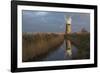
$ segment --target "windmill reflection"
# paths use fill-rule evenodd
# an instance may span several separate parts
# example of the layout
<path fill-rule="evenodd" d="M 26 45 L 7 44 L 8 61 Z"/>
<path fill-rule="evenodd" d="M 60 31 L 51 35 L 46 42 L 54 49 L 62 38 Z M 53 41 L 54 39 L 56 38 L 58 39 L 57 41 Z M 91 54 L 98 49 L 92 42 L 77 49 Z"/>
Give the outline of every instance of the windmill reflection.
<path fill-rule="evenodd" d="M 71 41 L 67 39 L 65 40 L 66 44 L 66 55 L 70 57 L 72 56 L 72 48 Z"/>

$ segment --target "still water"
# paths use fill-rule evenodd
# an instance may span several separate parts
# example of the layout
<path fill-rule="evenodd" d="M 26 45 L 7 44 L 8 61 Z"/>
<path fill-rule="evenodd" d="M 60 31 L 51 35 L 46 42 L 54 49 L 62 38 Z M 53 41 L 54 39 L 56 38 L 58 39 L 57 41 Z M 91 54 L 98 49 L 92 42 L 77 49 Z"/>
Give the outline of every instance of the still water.
<path fill-rule="evenodd" d="M 86 54 L 87 50 L 84 50 L 84 47 L 83 50 L 82 50 L 82 47 L 80 51 L 80 48 L 78 48 L 74 44 L 72 44 L 70 40 L 64 40 L 63 44 L 61 44 L 59 48 L 56 49 L 56 50 L 50 53 L 45 58 L 43 58 L 43 61 L 55 61 L 55 60 L 74 60 L 74 59 L 89 59 L 89 55 Z M 89 51 L 88 51 L 89 54 Z M 82 54 L 82 53 L 84 53 Z M 81 44 L 82 45 L 82 44 Z M 80 47 L 80 46 L 79 47 Z M 85 47 L 86 48 L 86 47 Z M 82 52 L 81 51 L 82 51 Z M 81 52 L 81 53 L 80 53 Z M 81 58 L 80 57 L 81 57 Z"/>
<path fill-rule="evenodd" d="M 73 46 L 69 40 L 69 43 L 68 41 L 66 45 L 66 42 L 65 40 L 63 44 L 62 43 L 60 47 L 51 53 L 45 58 L 42 60 L 46 61 L 59 60 L 69 60 L 73 58 L 71 57 L 74 57 L 77 53 L 77 49 L 74 45 Z M 67 45 L 68 44 L 70 43 L 70 45 Z M 70 47 L 72 48 L 67 48 Z"/>

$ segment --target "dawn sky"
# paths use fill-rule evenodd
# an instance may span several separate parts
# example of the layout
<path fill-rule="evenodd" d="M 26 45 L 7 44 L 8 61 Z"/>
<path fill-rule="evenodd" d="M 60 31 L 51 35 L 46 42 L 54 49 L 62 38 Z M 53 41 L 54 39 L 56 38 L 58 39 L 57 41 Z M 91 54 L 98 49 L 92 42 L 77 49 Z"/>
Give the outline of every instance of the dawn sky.
<path fill-rule="evenodd" d="M 72 28 L 72 32 L 76 32 L 82 30 L 80 29 L 84 28 L 88 31 L 90 31 L 90 14 L 88 13 L 78 13 L 64 12 L 53 12 L 39 11 L 25 10 L 23 10 L 22 13 L 22 31 L 25 32 L 64 32 L 66 27 L 66 22 L 65 18 L 71 16 L 72 20 L 72 25 L 71 23 Z"/>

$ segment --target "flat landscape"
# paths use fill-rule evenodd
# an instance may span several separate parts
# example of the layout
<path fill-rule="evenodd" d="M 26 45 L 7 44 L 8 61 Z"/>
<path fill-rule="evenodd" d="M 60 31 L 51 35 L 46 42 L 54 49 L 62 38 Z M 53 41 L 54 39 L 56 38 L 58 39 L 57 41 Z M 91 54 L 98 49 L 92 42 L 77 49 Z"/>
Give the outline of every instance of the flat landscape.
<path fill-rule="evenodd" d="M 45 58 L 50 54 L 58 49 L 59 49 L 59 47 L 65 42 L 63 41 L 67 42 L 65 41 L 70 40 L 73 45 L 78 49 L 77 52 L 76 56 L 72 57 L 73 61 L 75 59 L 89 59 L 90 55 L 90 40 L 89 42 L 90 38 L 90 34 L 88 33 L 77 33 L 65 34 L 64 32 L 56 33 L 41 33 L 37 32 L 39 33 L 23 33 L 22 38 L 22 48 L 23 46 L 22 53 L 22 61 L 24 62 L 37 61 L 41 61 L 45 59 L 43 58 Z M 66 44 L 65 44 L 66 46 L 68 45 Z"/>
<path fill-rule="evenodd" d="M 40 59 L 42 56 L 43 55 L 47 54 L 48 53 L 56 48 L 62 44 L 64 40 L 64 35 L 62 34 L 63 35 L 59 34 L 55 33 L 57 34 L 51 33 L 34 33 L 36 34 L 28 33 L 24 33 L 23 36 L 23 61 L 28 61 Z"/>

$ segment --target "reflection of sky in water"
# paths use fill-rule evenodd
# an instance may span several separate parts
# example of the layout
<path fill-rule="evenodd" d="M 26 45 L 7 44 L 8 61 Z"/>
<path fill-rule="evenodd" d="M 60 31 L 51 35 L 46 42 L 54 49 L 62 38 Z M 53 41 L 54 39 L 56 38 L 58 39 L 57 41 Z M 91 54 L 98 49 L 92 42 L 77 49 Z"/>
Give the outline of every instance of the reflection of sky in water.
<path fill-rule="evenodd" d="M 88 13 L 75 13 L 65 12 L 67 13 L 63 12 L 53 12 L 39 11 L 35 11 L 23 10 L 22 13 L 22 31 L 25 32 L 61 32 L 65 31 L 66 26 L 65 28 L 66 21 L 65 20 L 65 16 L 68 17 L 66 16 L 71 16 L 72 18 L 72 32 L 76 32 L 82 30 L 80 29 L 84 28 L 88 31 L 90 31 L 90 14 Z"/>

